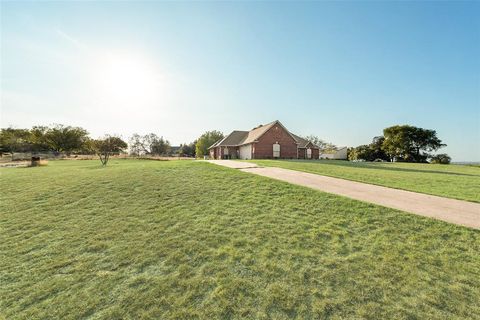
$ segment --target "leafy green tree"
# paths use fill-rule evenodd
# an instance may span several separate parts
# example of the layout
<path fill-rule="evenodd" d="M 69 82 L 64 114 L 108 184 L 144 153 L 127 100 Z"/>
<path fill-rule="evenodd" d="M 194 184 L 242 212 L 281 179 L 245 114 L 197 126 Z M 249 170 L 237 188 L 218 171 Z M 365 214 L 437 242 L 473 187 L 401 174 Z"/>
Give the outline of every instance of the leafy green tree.
<path fill-rule="evenodd" d="M 96 153 L 96 142 L 97 140 L 91 138 L 87 138 L 84 142 L 81 149 L 78 151 L 82 154 L 87 155 L 95 155 Z"/>
<path fill-rule="evenodd" d="M 356 156 L 355 151 L 356 153 L 356 148 L 350 147 L 348 147 L 347 150 L 347 159 L 350 160 L 356 160 Z"/>
<path fill-rule="evenodd" d="M 383 136 L 378 136 L 373 138 L 372 143 L 368 145 L 370 152 L 370 160 L 368 161 L 373 161 L 378 160 L 378 159 L 387 161 L 390 160 L 389 156 L 387 155 L 383 149 L 383 143 L 385 139 Z"/>
<path fill-rule="evenodd" d="M 374 161 L 378 159 L 385 160 L 389 160 L 388 156 L 382 149 L 384 138 L 383 136 L 378 136 L 373 139 L 371 144 L 367 145 L 362 145 L 352 149 L 348 154 L 348 160 L 357 160 Z"/>
<path fill-rule="evenodd" d="M 387 128 L 383 131 L 385 139 L 383 142 L 382 148 L 389 156 L 392 161 L 396 158 L 399 159 L 404 159 L 408 153 L 410 148 L 407 133 L 404 126 L 397 126 L 399 125 Z"/>
<path fill-rule="evenodd" d="M 29 139 L 31 147 L 31 151 L 35 152 L 46 151 L 50 151 L 49 142 L 48 144 L 47 137 L 47 133 L 49 129 L 47 126 L 34 126 L 30 131 L 30 135 Z"/>
<path fill-rule="evenodd" d="M 114 154 L 118 154 L 125 151 L 124 150 L 128 148 L 128 144 L 119 137 L 115 136 L 108 135 L 103 138 L 91 141 L 92 148 L 96 153 L 98 155 L 103 166 L 106 166 L 109 160 L 110 156 Z"/>
<path fill-rule="evenodd" d="M 397 125 L 384 129 L 384 139 L 382 143 L 382 148 L 389 156 L 391 160 L 414 162 L 426 162 L 426 160 L 429 156 L 428 152 L 435 151 L 442 147 L 446 146 L 436 135 L 436 131 L 427 129 L 420 128 L 408 125 Z"/>
<path fill-rule="evenodd" d="M 178 154 L 181 156 L 191 157 L 195 157 L 195 146 L 197 141 L 195 141 L 189 144 L 181 144 L 179 150 L 178 149 Z"/>
<path fill-rule="evenodd" d="M 371 152 L 369 145 L 361 145 L 352 149 L 350 153 L 348 153 L 348 159 L 351 160 L 361 160 L 372 161 L 372 157 Z"/>
<path fill-rule="evenodd" d="M 50 150 L 57 152 L 65 152 L 68 154 L 75 151 L 81 150 L 83 143 L 87 140 L 88 136 L 88 132 L 84 129 L 80 127 L 65 126 L 58 124 L 50 128 L 45 132 L 45 140 Z"/>
<path fill-rule="evenodd" d="M 26 152 L 30 150 L 30 133 L 28 129 L 19 129 L 8 127 L 10 128 L 2 128 L 0 132 L 0 153 L 11 153 L 12 159 L 13 161 L 15 152 Z"/>
<path fill-rule="evenodd" d="M 430 163 L 437 164 L 450 164 L 451 160 L 451 157 L 447 154 L 436 154 L 438 155 L 431 156 Z"/>
<path fill-rule="evenodd" d="M 415 162 L 425 162 L 425 159 L 431 155 L 427 152 L 435 151 L 445 146 L 447 146 L 438 138 L 435 130 L 424 129 L 422 128 L 412 127 L 409 133 L 409 137 L 411 142 L 412 152 L 411 156 Z"/>
<path fill-rule="evenodd" d="M 199 157 L 203 157 L 203 156 L 208 154 L 208 148 L 212 145 L 219 140 L 224 138 L 224 134 L 218 131 L 214 130 L 212 131 L 208 131 L 203 134 L 198 138 L 195 146 L 196 156 Z"/>
<path fill-rule="evenodd" d="M 158 136 L 155 136 L 151 141 L 150 147 L 151 151 L 152 154 L 159 155 L 163 155 L 168 154 L 171 148 L 170 142 L 162 137 L 158 138 Z"/>

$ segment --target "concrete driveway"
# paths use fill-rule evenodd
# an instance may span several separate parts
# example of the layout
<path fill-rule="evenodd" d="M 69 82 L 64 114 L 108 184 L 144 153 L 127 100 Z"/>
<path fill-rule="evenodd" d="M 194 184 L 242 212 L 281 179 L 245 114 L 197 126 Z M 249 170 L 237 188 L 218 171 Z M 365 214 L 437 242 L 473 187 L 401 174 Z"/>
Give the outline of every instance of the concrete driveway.
<path fill-rule="evenodd" d="M 480 229 L 480 204 L 471 202 L 452 199 L 374 185 L 298 171 L 274 167 L 261 167 L 253 163 L 227 160 L 209 160 L 208 162 L 219 165 L 287 182 L 298 185 L 304 186 L 318 190 L 384 206 L 416 214 L 441 220 L 452 223 L 477 229 Z"/>

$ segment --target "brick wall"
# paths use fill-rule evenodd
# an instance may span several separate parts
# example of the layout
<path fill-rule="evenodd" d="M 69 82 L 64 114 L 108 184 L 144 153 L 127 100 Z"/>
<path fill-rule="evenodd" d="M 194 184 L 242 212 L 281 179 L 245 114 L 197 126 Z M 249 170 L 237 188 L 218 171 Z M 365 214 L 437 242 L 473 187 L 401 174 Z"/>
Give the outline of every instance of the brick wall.
<path fill-rule="evenodd" d="M 297 157 L 300 159 L 307 159 L 307 149 L 309 147 L 311 147 L 311 144 L 307 145 L 307 148 L 306 148 L 299 148 L 298 153 L 299 156 Z M 311 148 L 311 150 L 312 154 L 311 159 L 319 159 L 319 149 L 317 148 Z"/>
<path fill-rule="evenodd" d="M 221 159 L 221 153 L 222 155 L 221 149 L 220 147 L 216 147 L 211 149 L 210 150 L 210 157 L 213 159 Z"/>
<path fill-rule="evenodd" d="M 295 159 L 297 158 L 297 145 L 295 141 L 288 132 L 283 129 L 280 125 L 275 125 L 266 132 L 260 137 L 259 142 L 255 143 L 253 148 L 254 152 L 253 156 L 255 159 L 268 158 L 273 158 L 273 146 L 277 141 L 280 145 L 280 158 Z"/>
<path fill-rule="evenodd" d="M 298 151 L 298 159 L 306 159 L 306 149 L 304 148 L 299 148 Z"/>

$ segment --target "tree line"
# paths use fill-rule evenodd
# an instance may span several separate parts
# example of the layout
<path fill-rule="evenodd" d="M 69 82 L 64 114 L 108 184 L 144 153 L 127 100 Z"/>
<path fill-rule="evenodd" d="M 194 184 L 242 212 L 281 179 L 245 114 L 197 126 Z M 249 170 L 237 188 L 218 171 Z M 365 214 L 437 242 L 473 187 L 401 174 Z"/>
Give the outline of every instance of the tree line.
<path fill-rule="evenodd" d="M 97 154 L 104 165 L 108 162 L 109 155 L 129 152 L 132 156 L 154 155 L 152 156 L 173 155 L 192 157 L 202 157 L 208 154 L 208 148 L 216 142 L 224 137 L 223 133 L 215 130 L 206 132 L 193 142 L 181 144 L 178 148 L 173 148 L 168 140 L 153 133 L 144 135 L 134 134 L 130 137 L 128 143 L 120 137 L 113 135 L 107 135 L 96 140 L 90 137 L 88 131 L 80 127 L 68 126 L 57 124 L 52 126 L 35 126 L 30 129 L 2 128 L 0 134 L 0 154 L 7 153 L 13 153 L 30 152 L 36 153 L 45 152 L 52 152 L 58 154 Z M 445 146 L 438 137 L 435 130 L 425 129 L 407 125 L 397 125 L 383 129 L 383 135 L 372 138 L 372 143 L 349 149 L 348 156 L 349 160 L 422 162 L 449 163 L 451 159 L 447 154 L 430 154 Z M 336 146 L 323 140 L 316 136 L 311 135 L 304 138 L 318 145 L 323 152 L 336 149 Z"/>
<path fill-rule="evenodd" d="M 435 130 L 421 128 L 408 125 L 396 125 L 383 129 L 383 135 L 374 137 L 371 143 L 367 145 L 361 145 L 357 147 L 349 149 L 348 154 L 349 160 L 382 161 L 414 162 L 421 163 L 429 162 L 446 164 L 450 163 L 451 159 L 447 154 L 432 154 L 431 152 L 436 151 L 446 146 L 438 137 Z"/>
<path fill-rule="evenodd" d="M 14 153 L 34 153 L 51 152 L 55 154 L 86 154 L 90 155 L 94 154 L 98 155 L 103 165 L 107 164 L 110 155 L 124 152 L 128 147 L 127 143 L 117 136 L 111 135 L 107 135 L 98 139 L 93 139 L 89 136 L 88 131 L 80 127 L 68 126 L 58 124 L 51 126 L 35 126 L 30 129 L 6 128 L 2 128 L 0 132 L 0 154 L 11 153 L 13 161 Z"/>
<path fill-rule="evenodd" d="M 15 153 L 52 153 L 57 155 L 61 154 L 72 155 L 70 154 L 98 155 L 102 163 L 106 165 L 110 156 L 114 154 L 129 153 L 134 156 L 142 156 L 146 155 L 159 156 L 175 154 L 181 156 L 194 157 L 196 149 L 196 141 L 189 143 L 181 144 L 179 148 L 173 148 L 168 140 L 153 133 L 144 135 L 134 134 L 130 137 L 128 143 L 118 136 L 114 135 L 106 135 L 102 138 L 94 139 L 90 137 L 88 131 L 80 127 L 60 125 L 59 123 L 51 126 L 34 126 L 30 129 L 20 128 L 2 128 L 0 132 L 0 154 L 10 153 L 12 156 L 12 161 Z"/>
<path fill-rule="evenodd" d="M 49 152 L 70 154 L 75 152 L 84 153 L 88 153 L 88 148 L 91 147 L 91 142 L 87 131 L 80 127 L 65 126 L 57 124 L 52 126 L 35 126 L 30 129 L 2 128 L 0 134 L 0 152 L 5 153 L 26 152 Z"/>
<path fill-rule="evenodd" d="M 104 140 L 109 137 L 115 137 L 112 135 L 108 135 L 100 139 L 92 139 L 89 135 L 88 131 L 80 127 L 68 126 L 58 124 L 50 126 L 34 126 L 30 129 L 20 128 L 2 128 L 0 132 L 0 153 L 7 153 L 36 152 L 49 152 L 71 154 L 91 154 L 95 147 L 94 140 Z M 175 153 L 184 156 L 194 157 L 197 153 L 201 156 L 206 155 L 208 147 L 223 137 L 222 133 L 214 130 L 206 132 L 193 142 L 180 144 L 178 148 L 173 149 L 169 141 L 162 136 L 151 133 L 145 135 L 133 134 L 127 142 L 122 140 L 121 146 L 122 152 L 126 152 L 127 146 L 130 154 L 138 156 L 143 155 L 167 155 Z"/>

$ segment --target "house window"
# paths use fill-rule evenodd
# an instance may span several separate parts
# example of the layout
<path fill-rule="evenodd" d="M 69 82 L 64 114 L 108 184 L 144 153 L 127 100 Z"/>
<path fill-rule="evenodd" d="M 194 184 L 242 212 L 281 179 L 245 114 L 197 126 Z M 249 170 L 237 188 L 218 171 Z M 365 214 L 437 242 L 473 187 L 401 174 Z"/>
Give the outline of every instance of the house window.
<path fill-rule="evenodd" d="M 277 141 L 277 143 L 273 144 L 273 157 L 276 158 L 280 157 L 280 146 Z"/>
<path fill-rule="evenodd" d="M 308 148 L 307 151 L 307 158 L 310 159 L 312 158 L 312 152 L 311 148 Z"/>

